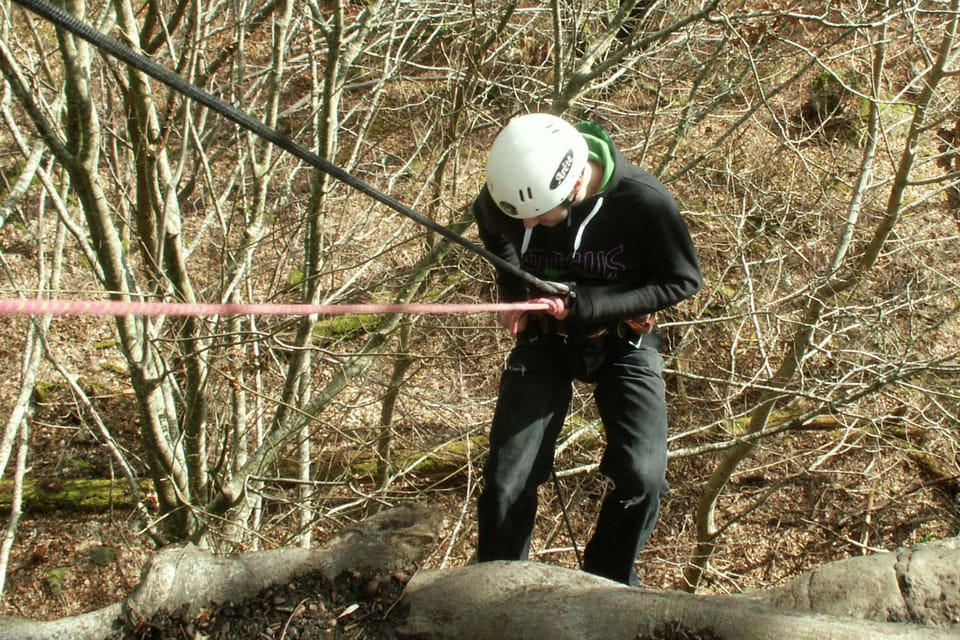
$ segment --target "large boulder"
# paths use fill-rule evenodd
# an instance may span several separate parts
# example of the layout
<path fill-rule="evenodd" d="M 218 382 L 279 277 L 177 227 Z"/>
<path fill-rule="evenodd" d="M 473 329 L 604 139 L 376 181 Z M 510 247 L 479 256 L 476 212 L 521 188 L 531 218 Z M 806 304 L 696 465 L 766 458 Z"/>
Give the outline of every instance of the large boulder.
<path fill-rule="evenodd" d="M 423 640 L 438 640 L 455 637 L 462 640 L 660 640 L 676 638 L 706 640 L 881 640 L 886 638 L 902 640 L 960 640 L 959 632 L 905 623 L 879 622 L 780 607 L 739 596 L 700 596 L 683 593 L 630 588 L 583 572 L 531 562 L 490 562 L 452 570 L 420 572 L 407 587 L 405 598 L 410 610 L 402 631 Z"/>
<path fill-rule="evenodd" d="M 960 538 L 952 538 L 888 552 L 835 561 L 805 573 L 781 587 L 752 595 L 754 599 L 774 606 L 882 621 L 905 621 L 937 628 L 960 630 Z"/>

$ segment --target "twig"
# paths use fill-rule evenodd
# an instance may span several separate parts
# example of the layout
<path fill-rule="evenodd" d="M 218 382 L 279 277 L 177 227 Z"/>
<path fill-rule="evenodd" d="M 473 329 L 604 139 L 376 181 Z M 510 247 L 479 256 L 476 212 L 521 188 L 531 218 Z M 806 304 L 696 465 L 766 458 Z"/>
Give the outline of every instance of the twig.
<path fill-rule="evenodd" d="M 308 599 L 304 597 L 296 606 L 287 619 L 279 635 L 279 640 L 283 640 L 286 636 L 287 632 L 292 621 L 296 616 L 303 612 L 304 608 L 304 604 Z"/>

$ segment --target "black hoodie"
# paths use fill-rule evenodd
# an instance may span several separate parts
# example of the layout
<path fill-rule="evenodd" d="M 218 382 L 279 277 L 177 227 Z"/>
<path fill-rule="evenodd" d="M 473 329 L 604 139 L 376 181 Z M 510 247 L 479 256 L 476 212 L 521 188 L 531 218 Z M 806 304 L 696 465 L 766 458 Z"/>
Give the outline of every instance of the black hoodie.
<path fill-rule="evenodd" d="M 553 227 L 535 226 L 525 240 L 526 231 L 521 220 L 510 218 L 499 210 L 485 186 L 472 205 L 480 236 L 487 249 L 541 279 L 570 283 L 576 294 L 565 323 L 569 326 L 584 328 L 607 325 L 618 320 L 665 309 L 695 294 L 702 285 L 702 276 L 695 248 L 686 225 L 671 195 L 655 177 L 627 160 L 598 125 L 584 122 L 576 125 L 587 140 L 591 158 L 604 165 L 606 180 L 599 192 L 573 208 L 566 220 Z M 521 301 L 539 293 L 528 291 L 525 283 L 510 273 L 498 271 L 499 298 L 503 301 Z"/>

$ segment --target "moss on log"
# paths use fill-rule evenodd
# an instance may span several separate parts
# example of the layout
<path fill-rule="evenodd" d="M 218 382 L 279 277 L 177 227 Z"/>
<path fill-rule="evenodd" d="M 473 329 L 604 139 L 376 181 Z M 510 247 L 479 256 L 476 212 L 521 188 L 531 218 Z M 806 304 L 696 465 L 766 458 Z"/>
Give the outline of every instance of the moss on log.
<path fill-rule="evenodd" d="M 485 448 L 487 444 L 486 435 L 475 435 L 470 437 L 469 443 L 465 440 L 454 440 L 432 450 L 416 450 L 406 449 L 393 452 L 389 472 L 393 473 L 403 470 L 423 478 L 438 479 L 456 473 L 467 465 L 469 451 Z M 343 471 L 352 477 L 375 477 L 380 464 L 374 452 L 364 452 L 351 461 Z"/>
<path fill-rule="evenodd" d="M 126 481 L 105 479 L 74 479 L 42 478 L 24 480 L 23 511 L 30 512 L 67 511 L 72 512 L 101 512 L 113 508 L 124 508 L 132 505 L 133 498 L 130 486 Z M 0 508 L 4 512 L 9 512 L 11 505 L 13 481 L 1 481 L 0 486 Z M 141 481 L 140 490 L 147 493 L 150 486 L 148 481 Z"/>

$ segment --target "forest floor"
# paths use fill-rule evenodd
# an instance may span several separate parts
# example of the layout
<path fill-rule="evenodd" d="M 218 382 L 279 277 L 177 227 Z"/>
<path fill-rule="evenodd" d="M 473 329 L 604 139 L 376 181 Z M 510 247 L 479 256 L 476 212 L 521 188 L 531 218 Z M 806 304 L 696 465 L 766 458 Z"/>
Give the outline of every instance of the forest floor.
<path fill-rule="evenodd" d="M 266 589 L 256 596 L 240 602 L 230 602 L 213 605 L 193 615 L 187 615 L 186 610 L 161 612 L 149 621 L 130 621 L 112 637 L 116 640 L 194 640 L 201 637 L 216 640 L 258 639 L 318 640 L 322 639 L 389 640 L 400 638 L 397 628 L 406 616 L 400 600 L 409 575 L 369 576 L 354 573 L 342 575 L 332 582 L 317 574 L 301 575 L 281 585 Z"/>

